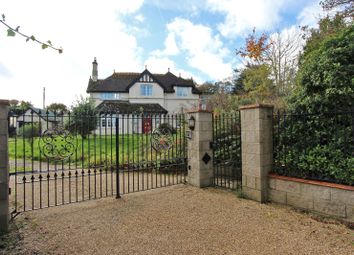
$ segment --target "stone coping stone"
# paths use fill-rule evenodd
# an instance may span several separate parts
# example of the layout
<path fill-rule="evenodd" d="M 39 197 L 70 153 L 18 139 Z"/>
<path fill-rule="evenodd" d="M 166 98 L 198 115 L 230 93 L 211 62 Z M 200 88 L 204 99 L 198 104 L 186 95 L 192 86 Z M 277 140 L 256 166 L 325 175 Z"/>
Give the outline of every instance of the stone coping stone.
<path fill-rule="evenodd" d="M 253 104 L 251 105 L 247 105 L 241 106 L 240 105 L 239 110 L 251 109 L 262 108 L 274 108 L 274 106 L 270 104 Z"/>
<path fill-rule="evenodd" d="M 285 176 L 281 176 L 274 173 L 269 173 L 268 176 L 272 178 L 277 179 L 289 181 L 298 182 L 302 183 L 315 185 L 327 187 L 340 189 L 345 190 L 354 191 L 354 186 L 352 186 L 341 184 L 332 183 L 321 181 L 311 180 L 298 178 Z"/>
<path fill-rule="evenodd" d="M 0 99 L 0 105 L 9 105 L 9 100 L 6 100 Z"/>

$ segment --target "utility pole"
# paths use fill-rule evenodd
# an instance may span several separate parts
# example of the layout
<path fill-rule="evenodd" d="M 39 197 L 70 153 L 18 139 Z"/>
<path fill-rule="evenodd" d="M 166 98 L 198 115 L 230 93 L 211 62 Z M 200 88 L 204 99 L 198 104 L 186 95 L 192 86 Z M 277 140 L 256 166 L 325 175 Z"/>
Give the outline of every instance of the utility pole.
<path fill-rule="evenodd" d="M 45 87 L 43 87 L 43 111 L 45 108 Z"/>

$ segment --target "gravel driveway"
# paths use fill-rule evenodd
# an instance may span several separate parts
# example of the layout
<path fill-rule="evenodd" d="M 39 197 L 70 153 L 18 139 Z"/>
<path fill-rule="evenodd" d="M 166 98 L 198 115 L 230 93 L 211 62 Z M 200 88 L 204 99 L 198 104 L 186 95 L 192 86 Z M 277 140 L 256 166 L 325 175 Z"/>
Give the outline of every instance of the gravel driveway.
<path fill-rule="evenodd" d="M 338 223 L 325 223 L 317 221 L 305 214 L 297 212 L 287 207 L 271 204 L 260 204 L 256 202 L 237 198 L 235 193 L 218 189 L 199 189 L 185 185 L 177 185 L 171 187 L 125 195 L 120 199 L 108 198 L 25 213 L 18 216 L 16 220 L 21 238 L 16 248 L 5 254 L 214 254 L 334 254 L 339 255 L 354 254 L 354 231 Z"/>

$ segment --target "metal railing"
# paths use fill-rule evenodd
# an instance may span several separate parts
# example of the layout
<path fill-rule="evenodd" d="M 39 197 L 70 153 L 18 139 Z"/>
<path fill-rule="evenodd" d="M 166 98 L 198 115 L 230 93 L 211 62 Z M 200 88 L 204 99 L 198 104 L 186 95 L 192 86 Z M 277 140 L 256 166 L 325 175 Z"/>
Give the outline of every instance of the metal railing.
<path fill-rule="evenodd" d="M 10 181 L 12 191 L 11 198 L 14 214 L 24 211 L 33 210 L 110 196 L 119 197 L 123 194 L 158 188 L 185 182 L 186 169 L 186 147 L 184 115 L 155 115 L 111 113 L 107 114 L 84 115 L 41 113 L 31 111 L 18 116 L 9 116 L 12 120 L 13 126 L 9 128 L 11 132 L 9 140 Z"/>
<path fill-rule="evenodd" d="M 346 184 L 354 185 L 354 111 L 336 112 L 309 114 L 289 114 L 285 112 L 278 112 L 274 114 L 273 145 L 274 160 L 273 171 L 278 174 L 288 176 Z"/>
<path fill-rule="evenodd" d="M 240 112 L 238 111 L 234 113 L 214 115 L 213 120 L 213 153 L 214 175 L 214 185 L 217 186 L 232 189 L 236 189 L 241 188 L 242 184 L 241 141 L 241 133 Z"/>

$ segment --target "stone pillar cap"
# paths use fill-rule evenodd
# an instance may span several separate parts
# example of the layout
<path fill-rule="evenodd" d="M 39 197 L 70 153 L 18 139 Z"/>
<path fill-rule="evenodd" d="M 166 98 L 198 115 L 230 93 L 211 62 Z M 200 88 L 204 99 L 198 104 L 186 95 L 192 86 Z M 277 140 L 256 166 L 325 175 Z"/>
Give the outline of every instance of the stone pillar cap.
<path fill-rule="evenodd" d="M 9 101 L 10 100 L 6 100 L 0 99 L 0 105 L 9 105 L 10 104 Z"/>
<path fill-rule="evenodd" d="M 241 106 L 240 105 L 239 110 L 251 109 L 262 108 L 274 108 L 274 106 L 270 104 L 250 104 L 252 105 L 247 105 Z"/>
<path fill-rule="evenodd" d="M 186 113 L 212 113 L 212 111 L 204 110 L 189 110 L 191 111 L 186 111 Z"/>

